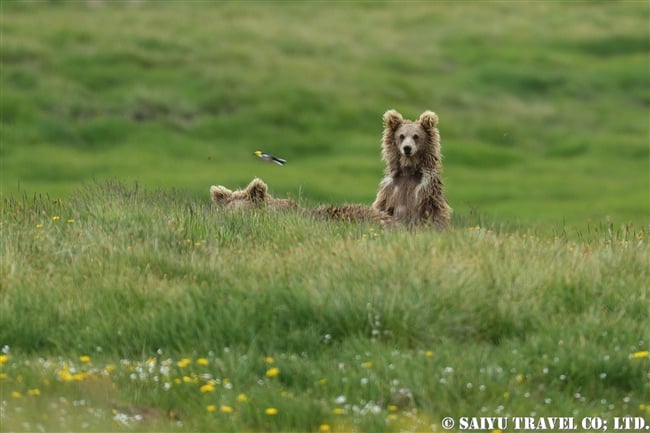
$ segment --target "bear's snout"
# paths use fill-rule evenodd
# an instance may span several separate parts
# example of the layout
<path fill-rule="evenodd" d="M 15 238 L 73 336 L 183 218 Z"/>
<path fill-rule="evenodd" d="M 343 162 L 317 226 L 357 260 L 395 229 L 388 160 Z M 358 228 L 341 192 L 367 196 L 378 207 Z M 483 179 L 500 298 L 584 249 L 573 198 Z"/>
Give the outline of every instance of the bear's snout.
<path fill-rule="evenodd" d="M 401 154 L 407 157 L 410 157 L 414 155 L 418 149 L 418 135 L 414 134 L 415 135 L 408 135 L 400 134 L 399 139 L 399 150 Z"/>
<path fill-rule="evenodd" d="M 400 152 L 405 156 L 409 157 L 415 154 L 417 149 L 416 142 L 412 138 L 408 137 L 401 143 L 400 148 Z"/>

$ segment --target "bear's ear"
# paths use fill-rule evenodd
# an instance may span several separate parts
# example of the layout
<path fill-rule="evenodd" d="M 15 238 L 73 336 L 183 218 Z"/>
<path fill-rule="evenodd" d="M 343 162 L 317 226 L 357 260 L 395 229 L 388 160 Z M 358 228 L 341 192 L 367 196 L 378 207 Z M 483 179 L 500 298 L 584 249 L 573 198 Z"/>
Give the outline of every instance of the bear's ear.
<path fill-rule="evenodd" d="M 225 187 L 220 185 L 215 187 L 214 185 L 210 187 L 210 194 L 213 201 L 217 204 L 222 204 L 229 199 L 232 195 L 232 191 Z"/>
<path fill-rule="evenodd" d="M 253 203 L 257 204 L 261 204 L 266 200 L 268 187 L 260 178 L 254 178 L 249 184 L 246 189 L 246 193 L 249 198 Z"/>
<path fill-rule="evenodd" d="M 426 111 L 421 114 L 421 115 L 419 119 L 419 123 L 426 129 L 430 129 L 435 127 L 437 125 L 438 121 L 438 117 L 434 112 L 430 111 Z"/>
<path fill-rule="evenodd" d="M 397 129 L 404 121 L 404 120 L 401 114 L 395 110 L 392 109 L 385 112 L 383 116 L 383 121 L 384 127 L 393 130 Z"/>

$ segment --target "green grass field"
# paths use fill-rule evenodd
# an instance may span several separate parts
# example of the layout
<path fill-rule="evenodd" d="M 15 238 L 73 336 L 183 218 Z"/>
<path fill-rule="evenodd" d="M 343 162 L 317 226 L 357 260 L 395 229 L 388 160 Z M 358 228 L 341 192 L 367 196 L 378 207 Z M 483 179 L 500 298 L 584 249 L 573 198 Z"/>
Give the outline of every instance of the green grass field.
<path fill-rule="evenodd" d="M 313 220 L 301 213 L 255 212 L 223 213 L 185 196 L 109 184 L 96 186 L 62 203 L 45 199 L 6 201 L 7 217 L 3 222 L 2 303 L 0 307 L 0 341 L 4 345 L 0 381 L 3 431 L 71 430 L 234 431 L 439 431 L 443 416 L 600 416 L 606 419 L 627 415 L 650 419 L 649 259 L 648 232 L 607 226 L 593 227 L 590 232 L 545 236 L 512 227 L 471 225 L 446 232 L 390 230 L 370 225 Z"/>
<path fill-rule="evenodd" d="M 1 1 L 1 148 L 3 195 L 44 193 L 63 199 L 91 180 L 137 181 L 151 188 L 175 187 L 204 200 L 212 183 L 244 187 L 255 175 L 263 178 L 277 195 L 292 194 L 313 202 L 373 202 L 383 168 L 379 155 L 382 113 L 392 107 L 412 119 L 428 108 L 439 113 L 449 201 L 460 216 L 475 211 L 495 219 L 545 225 L 600 223 L 610 218 L 615 224 L 648 223 L 650 210 L 648 108 L 650 103 L 648 3 L 644 1 L 554 3 L 550 2 L 437 3 L 362 3 L 110 1 L 31 2 Z M 284 169 L 260 163 L 251 153 L 259 148 L 290 160 Z"/>
<path fill-rule="evenodd" d="M 112 431 L 441 432 L 443 417 L 574 417 L 579 432 L 586 417 L 601 417 L 613 431 L 616 417 L 633 416 L 650 426 L 650 164 L 650 59 L 648 2 L 335 2 L 0 1 L 0 145 L 2 212 L 0 223 L 0 431 Z M 390 107 L 413 119 L 428 108 L 439 114 L 448 200 L 455 210 L 453 226 L 445 232 L 382 228 L 372 224 L 315 220 L 300 211 L 225 213 L 209 205 L 209 185 L 244 186 L 255 176 L 263 178 L 276 196 L 292 195 L 306 207 L 319 203 L 372 202 L 384 167 L 380 159 L 381 115 Z M 289 159 L 285 168 L 263 163 L 251 154 L 257 148 Z"/>

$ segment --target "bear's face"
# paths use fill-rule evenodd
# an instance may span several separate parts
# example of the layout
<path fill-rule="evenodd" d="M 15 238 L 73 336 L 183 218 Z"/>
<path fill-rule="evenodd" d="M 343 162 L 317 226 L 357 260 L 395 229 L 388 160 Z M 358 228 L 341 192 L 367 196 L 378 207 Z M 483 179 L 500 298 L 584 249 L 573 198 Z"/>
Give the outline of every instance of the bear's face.
<path fill-rule="evenodd" d="M 384 129 L 382 151 L 383 159 L 388 162 L 390 170 L 408 169 L 412 170 L 420 166 L 433 166 L 439 159 L 439 136 L 436 126 L 438 119 L 437 115 L 430 111 L 423 112 L 417 121 L 411 121 L 404 119 L 400 113 L 394 110 L 389 110 L 383 115 Z"/>
<path fill-rule="evenodd" d="M 427 141 L 427 133 L 419 122 L 404 122 L 394 132 L 394 142 L 400 153 L 406 157 L 414 156 L 424 145 Z"/>

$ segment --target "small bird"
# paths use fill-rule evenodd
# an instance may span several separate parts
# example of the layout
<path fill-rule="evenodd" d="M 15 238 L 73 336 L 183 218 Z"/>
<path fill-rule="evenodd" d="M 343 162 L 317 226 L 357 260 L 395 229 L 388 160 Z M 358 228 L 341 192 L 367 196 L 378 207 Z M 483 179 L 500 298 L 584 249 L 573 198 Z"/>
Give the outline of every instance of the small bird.
<path fill-rule="evenodd" d="M 264 153 L 258 150 L 254 152 L 255 155 L 263 160 L 267 162 L 273 162 L 277 164 L 283 166 L 286 162 L 286 160 L 281 158 L 276 157 L 269 154 Z"/>

